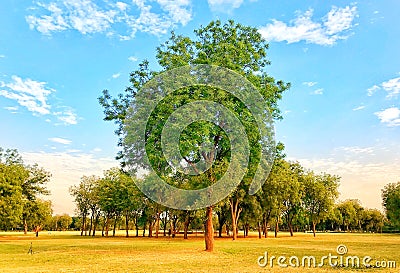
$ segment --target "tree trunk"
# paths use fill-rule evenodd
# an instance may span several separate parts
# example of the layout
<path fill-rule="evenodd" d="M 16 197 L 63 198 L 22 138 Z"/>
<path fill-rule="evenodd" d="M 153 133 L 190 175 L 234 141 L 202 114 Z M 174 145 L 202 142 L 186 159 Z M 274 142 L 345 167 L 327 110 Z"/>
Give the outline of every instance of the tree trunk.
<path fill-rule="evenodd" d="M 24 234 L 27 234 L 28 228 L 27 222 L 25 218 L 24 220 Z"/>
<path fill-rule="evenodd" d="M 149 223 L 149 228 L 148 226 L 149 232 L 148 233 L 148 237 L 153 237 L 153 228 L 154 224 L 153 221 L 150 220 Z"/>
<path fill-rule="evenodd" d="M 222 236 L 223 225 L 220 224 L 218 230 L 218 237 L 221 238 Z"/>
<path fill-rule="evenodd" d="M 275 225 L 275 239 L 277 237 L 279 229 L 279 217 L 277 217 Z"/>
<path fill-rule="evenodd" d="M 268 236 L 268 224 L 266 219 L 264 219 L 263 224 L 264 233 L 264 237 L 267 238 Z"/>
<path fill-rule="evenodd" d="M 135 222 L 136 237 L 140 236 L 139 235 L 139 230 L 138 221 L 138 217 L 136 217 Z"/>
<path fill-rule="evenodd" d="M 129 214 L 127 211 L 125 214 L 125 225 L 126 233 L 126 237 L 129 237 Z"/>
<path fill-rule="evenodd" d="M 205 231 L 204 235 L 205 237 L 205 241 L 206 251 L 212 252 L 214 248 L 214 235 L 212 217 L 213 217 L 212 212 L 213 214 L 213 210 L 212 206 L 206 208 L 206 214 Z"/>
<path fill-rule="evenodd" d="M 262 235 L 261 230 L 262 230 L 260 221 L 258 221 L 258 236 L 260 240 L 262 237 Z"/>
<path fill-rule="evenodd" d="M 92 227 L 93 221 L 93 212 L 91 215 L 89 229 L 89 236 L 91 236 Z"/>
<path fill-rule="evenodd" d="M 86 215 L 85 212 L 82 216 L 82 223 L 81 232 L 81 236 L 83 236 L 84 231 L 85 233 L 85 237 L 86 235 Z"/>
<path fill-rule="evenodd" d="M 155 237 L 158 238 L 159 231 L 160 221 L 160 214 L 158 211 L 156 214 L 155 230 Z"/>
<path fill-rule="evenodd" d="M 232 236 L 233 240 L 236 240 L 238 231 L 237 222 L 239 218 L 241 210 L 241 208 L 238 208 L 239 202 L 238 200 L 235 201 L 232 199 L 229 200 L 231 210 L 232 226 Z"/>
<path fill-rule="evenodd" d="M 316 237 L 316 224 L 313 220 L 312 224 L 313 236 Z"/>
<path fill-rule="evenodd" d="M 116 228 L 116 226 L 118 215 L 115 215 L 114 219 L 113 232 L 113 238 L 115 236 Z"/>
<path fill-rule="evenodd" d="M 105 236 L 108 237 L 109 233 L 108 235 L 109 231 L 109 217 L 107 214 L 105 224 L 106 231 L 105 229 Z"/>
<path fill-rule="evenodd" d="M 165 238 L 166 234 L 167 224 L 168 215 L 168 211 L 165 211 L 164 218 L 162 219 L 163 227 L 163 235 Z"/>
<path fill-rule="evenodd" d="M 96 213 L 95 221 L 94 222 L 92 235 L 94 238 L 96 230 L 99 219 L 99 213 Z"/>
<path fill-rule="evenodd" d="M 102 237 L 104 237 L 105 223 L 105 219 L 102 226 Z"/>
<path fill-rule="evenodd" d="M 184 239 L 188 239 L 188 232 L 189 222 L 187 219 L 184 223 Z"/>
<path fill-rule="evenodd" d="M 293 238 L 293 227 L 291 222 L 288 223 L 288 225 L 291 238 L 292 236 Z"/>

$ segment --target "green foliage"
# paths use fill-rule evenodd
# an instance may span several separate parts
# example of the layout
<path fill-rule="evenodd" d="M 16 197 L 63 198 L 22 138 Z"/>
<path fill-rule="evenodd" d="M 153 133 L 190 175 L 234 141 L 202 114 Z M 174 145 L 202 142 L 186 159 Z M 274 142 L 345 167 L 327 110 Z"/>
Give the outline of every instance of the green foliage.
<path fill-rule="evenodd" d="M 317 224 L 321 221 L 325 220 L 331 213 L 334 207 L 335 201 L 338 196 L 339 177 L 326 174 L 316 175 L 312 172 L 308 172 L 304 177 L 304 187 L 305 191 L 304 202 L 305 207 L 309 215 L 309 217 L 312 223 Z"/>
<path fill-rule="evenodd" d="M 383 206 L 384 206 L 387 218 L 390 221 L 391 225 L 400 230 L 400 182 L 396 182 L 398 183 L 391 183 L 386 185 L 382 190 L 382 194 Z"/>
<path fill-rule="evenodd" d="M 51 209 L 45 209 L 42 200 L 38 199 L 38 195 L 45 195 L 49 193 L 45 186 L 50 179 L 50 174 L 36 165 L 31 166 L 25 165 L 17 150 L 13 149 L 4 150 L 0 147 L 0 229 L 9 229 L 24 225 L 29 221 L 32 225 L 41 225 L 43 217 L 47 217 L 46 212 L 51 216 Z"/>

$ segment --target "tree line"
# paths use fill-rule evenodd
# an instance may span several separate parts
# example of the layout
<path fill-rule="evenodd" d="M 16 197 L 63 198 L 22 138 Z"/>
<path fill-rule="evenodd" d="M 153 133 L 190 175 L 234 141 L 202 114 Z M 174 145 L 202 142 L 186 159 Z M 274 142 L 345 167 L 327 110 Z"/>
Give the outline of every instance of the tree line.
<path fill-rule="evenodd" d="M 118 167 L 105 171 L 103 177 L 91 176 L 83 176 L 79 184 L 71 187 L 70 191 L 77 206 L 77 217 L 72 217 L 66 214 L 60 215 L 52 215 L 51 202 L 41 199 L 50 192 L 45 187 L 50 178 L 50 174 L 36 165 L 31 166 L 24 163 L 16 149 L 0 150 L 0 230 L 18 230 L 39 232 L 41 230 L 81 230 L 81 235 L 95 235 L 98 230 L 104 236 L 108 236 L 111 229 L 114 236 L 117 229 L 125 229 L 127 237 L 130 230 L 135 230 L 135 236 L 145 236 L 156 237 L 160 234 L 174 236 L 181 232 L 186 239 L 192 230 L 203 231 L 206 215 L 204 210 L 192 211 L 173 210 L 162 206 L 147 198 L 136 186 L 134 179 Z M 288 162 L 281 156 L 276 160 L 270 175 L 260 191 L 255 195 L 244 194 L 240 202 L 234 202 L 231 196 L 215 205 L 212 222 L 219 238 L 225 235 L 236 239 L 240 228 L 246 237 L 250 230 L 258 231 L 259 237 L 268 237 L 268 231 L 274 231 L 274 236 L 278 236 L 279 229 L 288 231 L 292 234 L 297 231 L 319 231 L 395 232 L 400 230 L 400 182 L 387 184 L 382 190 L 382 203 L 385 210 L 385 215 L 376 209 L 367 209 L 362 207 L 359 201 L 354 199 L 338 202 L 338 193 L 339 177 L 327 174 L 317 174 L 304 168 L 297 162 Z M 232 222 L 236 223 L 234 231 Z"/>
<path fill-rule="evenodd" d="M 257 231 L 259 238 L 268 237 L 269 231 L 273 231 L 273 236 L 277 237 L 280 230 L 288 231 L 292 237 L 295 232 L 305 232 L 309 231 L 316 235 L 316 231 L 369 232 L 382 232 L 385 225 L 387 230 L 391 224 L 379 210 L 363 208 L 359 201 L 355 199 L 338 202 L 338 193 L 339 177 L 328 174 L 317 174 L 304 168 L 297 162 L 290 162 L 279 158 L 275 163 L 270 175 L 260 191 L 254 195 L 245 195 L 234 209 L 231 196 L 215 205 L 212 222 L 218 237 L 227 236 L 237 239 L 239 230 L 243 231 L 243 236 L 247 237 L 250 231 Z M 90 176 L 83 176 L 79 184 L 71 187 L 70 191 L 76 202 L 80 225 L 81 235 L 95 236 L 97 231 L 101 231 L 101 236 L 115 236 L 117 229 L 124 229 L 128 238 L 130 230 L 135 230 L 134 236 L 158 237 L 160 234 L 174 236 L 182 232 L 186 240 L 192 230 L 204 232 L 207 215 L 205 209 L 193 211 L 176 210 L 165 207 L 147 198 L 137 187 L 133 178 L 117 167 L 104 172 L 104 177 Z"/>

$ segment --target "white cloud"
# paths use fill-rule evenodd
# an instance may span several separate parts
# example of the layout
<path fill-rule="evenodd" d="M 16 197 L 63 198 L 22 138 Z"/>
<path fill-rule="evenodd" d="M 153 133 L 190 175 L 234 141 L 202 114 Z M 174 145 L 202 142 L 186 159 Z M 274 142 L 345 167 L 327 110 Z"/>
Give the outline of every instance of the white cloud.
<path fill-rule="evenodd" d="M 369 96 L 372 96 L 375 92 L 379 90 L 381 88 L 377 85 L 376 85 L 372 86 L 373 87 L 367 89 L 368 94 L 367 92 L 368 97 Z"/>
<path fill-rule="evenodd" d="M 5 55 L 1 54 L 0 55 L 0 59 L 3 58 L 5 58 Z"/>
<path fill-rule="evenodd" d="M 362 105 L 357 107 L 356 107 L 351 110 L 355 111 L 358 111 L 363 109 L 367 106 Z"/>
<path fill-rule="evenodd" d="M 156 0 L 163 10 L 168 12 L 169 16 L 171 17 L 174 22 L 178 22 L 183 25 L 186 25 L 192 18 L 192 12 L 190 8 L 190 1 L 188 0 Z"/>
<path fill-rule="evenodd" d="M 16 101 L 19 105 L 24 107 L 34 115 L 37 116 L 53 115 L 54 116 L 65 125 L 77 124 L 77 115 L 75 114 L 73 109 L 67 106 L 56 106 L 56 109 L 63 109 L 59 111 L 51 111 L 52 107 L 49 102 L 50 98 L 55 96 L 49 96 L 56 92 L 56 90 L 47 86 L 47 82 L 40 82 L 28 78 L 26 79 L 14 75 L 8 83 L 0 81 L 0 96 Z M 8 108 L 4 108 L 11 111 L 14 109 Z M 47 123 L 51 119 L 46 119 Z"/>
<path fill-rule="evenodd" d="M 303 82 L 303 85 L 305 85 L 309 87 L 311 87 L 317 84 L 317 82 Z"/>
<path fill-rule="evenodd" d="M 117 74 L 113 74 L 112 77 L 114 79 L 119 78 L 121 74 L 119 73 L 115 73 Z"/>
<path fill-rule="evenodd" d="M 336 152 L 344 151 L 353 155 L 367 154 L 370 155 L 374 154 L 375 148 L 373 147 L 368 147 L 350 146 L 346 146 L 344 147 L 340 147 L 336 149 Z"/>
<path fill-rule="evenodd" d="M 27 16 L 26 20 L 31 29 L 35 29 L 45 35 L 50 35 L 54 32 L 58 32 L 68 30 L 76 30 L 83 34 L 103 33 L 110 37 L 116 34 L 122 40 L 127 40 L 132 39 L 137 31 L 145 32 L 157 35 L 166 33 L 168 29 L 177 25 L 177 24 L 186 25 L 192 18 L 191 4 L 189 0 L 159 0 L 153 1 L 135 0 L 128 3 L 120 1 L 113 3 L 105 0 L 101 1 L 87 0 L 59 0 L 46 4 L 38 4 L 37 14 Z M 156 1 L 161 11 L 157 13 L 151 11 Z M 119 33 L 119 29 L 126 29 L 126 33 Z"/>
<path fill-rule="evenodd" d="M 123 2 L 117 2 L 116 5 L 121 11 L 125 11 L 128 7 L 128 4 L 127 4 Z"/>
<path fill-rule="evenodd" d="M 75 205 L 72 198 L 69 193 L 69 189 L 72 185 L 76 185 L 80 182 L 80 178 L 84 175 L 94 175 L 101 176 L 104 170 L 106 170 L 119 165 L 113 158 L 99 158 L 91 154 L 80 153 L 74 150 L 70 152 L 21 152 L 21 155 L 27 164 L 32 164 L 36 163 L 40 166 L 44 168 L 52 174 L 48 188 L 51 192 L 50 198 L 52 202 L 55 215 L 56 214 L 67 213 L 73 216 Z"/>
<path fill-rule="evenodd" d="M 384 90 L 388 92 L 387 98 L 388 96 L 388 98 L 397 97 L 397 96 L 400 92 L 400 77 L 396 78 L 394 78 L 382 83 L 381 85 Z"/>
<path fill-rule="evenodd" d="M 68 145 L 72 143 L 72 141 L 67 139 L 56 137 L 52 138 L 49 138 L 47 139 L 53 142 L 61 144 Z"/>
<path fill-rule="evenodd" d="M 17 76 L 12 76 L 12 82 L 8 83 L 1 82 L 0 86 L 1 86 L 7 90 L 0 90 L 0 96 L 17 101 L 17 103 L 26 108 L 31 112 L 35 114 L 45 115 L 50 113 L 50 106 L 47 102 L 47 97 L 56 90 L 46 87 L 47 82 L 40 82 L 29 79 L 23 79 Z"/>
<path fill-rule="evenodd" d="M 136 62 L 138 59 L 138 58 L 134 56 L 131 56 L 127 59 L 132 62 Z"/>
<path fill-rule="evenodd" d="M 400 94 L 400 77 L 397 77 L 381 83 L 380 85 L 375 85 L 370 88 L 367 89 L 367 94 L 368 96 L 372 96 L 375 92 L 381 89 L 383 89 L 387 92 L 387 96 L 386 96 L 388 99 L 395 98 Z"/>
<path fill-rule="evenodd" d="M 57 117 L 57 119 L 63 123 L 65 125 L 73 125 L 77 124 L 77 116 L 71 108 L 67 107 L 61 107 L 63 108 L 67 109 L 66 110 L 55 112 L 52 114 Z"/>
<path fill-rule="evenodd" d="M 357 15 L 357 6 L 347 6 L 344 8 L 340 8 L 333 6 L 331 10 L 322 18 L 320 22 L 312 21 L 313 11 L 314 10 L 310 9 L 303 13 L 297 12 L 296 18 L 287 23 L 274 19 L 273 18 L 272 23 L 258 29 L 259 31 L 264 38 L 268 41 L 278 41 L 276 42 L 287 41 L 288 44 L 303 41 L 325 46 L 334 44 L 339 40 L 343 40 L 349 38 L 346 34 L 354 25 L 353 23 L 354 19 Z"/>
<path fill-rule="evenodd" d="M 208 3 L 212 11 L 225 12 L 230 12 L 234 9 L 236 9 L 240 7 L 244 1 L 242 0 L 208 0 Z"/>
<path fill-rule="evenodd" d="M 396 107 L 390 107 L 392 108 L 388 108 L 382 111 L 377 112 L 373 113 L 380 119 L 381 123 L 385 123 L 390 127 L 400 126 L 400 109 Z"/>
<path fill-rule="evenodd" d="M 322 88 L 318 88 L 320 89 L 317 89 L 310 94 L 314 95 L 323 95 L 323 90 L 325 89 Z"/>
<path fill-rule="evenodd" d="M 11 106 L 7 107 L 4 107 L 4 109 L 11 111 L 18 111 L 19 107 L 18 109 L 18 106 Z"/>

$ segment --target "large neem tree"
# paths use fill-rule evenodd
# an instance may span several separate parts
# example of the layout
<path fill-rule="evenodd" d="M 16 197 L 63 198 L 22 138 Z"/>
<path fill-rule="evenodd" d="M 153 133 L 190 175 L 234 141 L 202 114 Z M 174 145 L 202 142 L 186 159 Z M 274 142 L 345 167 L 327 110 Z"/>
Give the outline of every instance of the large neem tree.
<path fill-rule="evenodd" d="M 189 122 L 179 133 L 178 143 L 180 156 L 189 173 L 179 173 L 170 163 L 171 158 L 165 158 L 165 150 L 160 136 L 170 116 L 178 109 L 186 104 L 209 101 L 222 105 L 231 112 L 235 113 L 234 117 L 243 125 L 249 150 L 249 159 L 240 184 L 229 196 L 233 220 L 238 218 L 239 207 L 250 187 L 252 179 L 255 175 L 261 162 L 260 155 L 265 147 L 263 140 L 265 136 L 270 139 L 273 133 L 270 127 L 262 131 L 247 104 L 237 97 L 220 88 L 201 85 L 191 85 L 188 78 L 187 85 L 172 92 L 162 99 L 148 116 L 148 120 L 142 120 L 143 112 L 143 105 L 162 95 L 164 91 L 157 88 L 147 88 L 146 84 L 153 79 L 159 80 L 160 72 L 171 71 L 185 66 L 208 65 L 225 68 L 221 72 L 231 71 L 246 80 L 259 95 L 265 108 L 261 112 L 268 112 L 268 116 L 277 119 L 281 118 L 278 104 L 283 92 L 289 88 L 289 84 L 276 80 L 267 74 L 266 67 L 270 64 L 267 58 L 268 45 L 255 28 L 241 25 L 231 21 L 223 24 L 218 20 L 194 31 L 194 37 L 187 37 L 173 33 L 167 41 L 157 48 L 157 60 L 162 69 L 158 72 L 151 71 L 147 60 L 141 63 L 138 70 L 131 72 L 130 85 L 121 95 L 114 99 L 106 89 L 98 100 L 104 108 L 105 120 L 113 120 L 119 126 L 116 132 L 120 137 L 119 143 L 123 148 L 118 156 L 123 162 L 123 166 L 146 167 L 150 164 L 154 172 L 170 184 L 180 188 L 194 190 L 212 186 L 220 179 L 234 162 L 232 146 L 233 142 L 229 135 L 235 129 L 226 130 L 220 116 L 223 111 L 214 109 L 214 121 L 207 120 L 201 110 L 182 113 L 180 115 L 193 116 L 193 122 Z M 213 251 L 213 228 L 212 224 L 213 204 L 206 206 L 205 236 L 206 250 Z M 175 81 L 186 82 L 179 74 L 173 74 L 172 78 L 161 78 L 167 85 Z M 230 79 L 228 75 L 217 79 L 225 85 Z M 144 138 L 138 133 L 140 126 L 145 128 Z M 137 96 L 145 85 L 145 95 Z M 140 141 L 145 141 L 145 146 L 136 145 Z M 143 164 L 143 158 L 147 155 L 147 164 Z M 154 190 L 149 182 L 149 192 Z M 240 149 L 244 143 L 236 143 Z M 194 203 L 202 200 L 189 200 Z M 200 75 L 203 71 L 195 71 Z M 155 178 L 151 175 L 149 180 Z M 204 167 L 200 171 L 199 166 Z M 236 231 L 234 226 L 234 237 Z"/>

